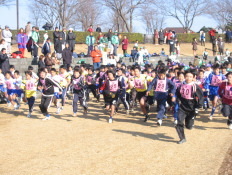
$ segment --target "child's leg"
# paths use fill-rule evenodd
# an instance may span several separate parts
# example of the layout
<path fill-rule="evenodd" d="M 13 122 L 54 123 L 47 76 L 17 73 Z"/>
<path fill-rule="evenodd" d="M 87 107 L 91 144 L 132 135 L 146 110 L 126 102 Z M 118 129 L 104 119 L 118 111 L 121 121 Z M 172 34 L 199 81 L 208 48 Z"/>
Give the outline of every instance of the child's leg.
<path fill-rule="evenodd" d="M 218 96 L 215 96 L 212 102 L 212 107 L 211 116 L 213 116 L 216 109 L 218 98 Z"/>
<path fill-rule="evenodd" d="M 157 118 L 162 120 L 165 116 L 166 108 L 166 98 L 162 99 L 157 100 L 157 110 L 158 114 L 157 112 Z"/>
<path fill-rule="evenodd" d="M 146 105 L 146 97 L 142 97 L 140 100 L 140 105 L 141 109 L 145 116 L 146 114 L 147 116 Z"/>
<path fill-rule="evenodd" d="M 48 114 L 48 109 L 50 106 L 53 99 L 53 96 L 49 97 L 42 96 L 41 100 L 41 104 L 39 106 L 41 111 L 45 116 L 49 117 Z"/>
<path fill-rule="evenodd" d="M 185 112 L 180 109 L 179 108 L 178 114 L 179 112 L 178 121 L 178 122 L 175 128 L 176 128 L 176 130 L 180 139 L 180 141 L 184 139 L 185 139 L 184 128 L 184 121 L 186 117 L 187 116 Z"/>
<path fill-rule="evenodd" d="M 193 112 L 189 112 L 186 117 L 185 121 L 185 125 L 187 129 L 192 129 L 192 128 L 194 124 L 195 114 L 194 115 L 195 111 L 191 111 Z"/>
<path fill-rule="evenodd" d="M 67 92 L 67 89 L 65 87 L 62 92 L 61 101 L 62 106 L 66 105 L 65 104 L 65 100 Z"/>
<path fill-rule="evenodd" d="M 126 99 L 126 94 L 127 93 L 123 94 L 120 98 L 126 110 L 129 110 L 129 104 Z"/>
<path fill-rule="evenodd" d="M 35 97 L 33 96 L 29 98 L 27 98 L 29 110 L 29 113 L 32 113 L 34 104 L 35 102 Z"/>
<path fill-rule="evenodd" d="M 74 114 L 77 113 L 78 108 L 78 104 L 77 104 L 79 100 L 78 94 L 74 93 L 73 96 L 73 104 L 72 102 L 73 108 L 73 112 Z"/>
<path fill-rule="evenodd" d="M 176 101 L 174 105 L 174 116 L 173 114 L 174 120 L 178 120 L 178 115 L 179 107 L 179 103 Z"/>

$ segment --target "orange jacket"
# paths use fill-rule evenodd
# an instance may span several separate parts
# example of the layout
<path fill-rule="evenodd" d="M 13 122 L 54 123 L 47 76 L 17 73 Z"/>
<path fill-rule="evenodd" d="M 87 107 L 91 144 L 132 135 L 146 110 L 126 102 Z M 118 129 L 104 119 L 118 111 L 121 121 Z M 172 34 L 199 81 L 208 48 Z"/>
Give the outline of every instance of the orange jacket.
<path fill-rule="evenodd" d="M 91 56 L 93 59 L 93 63 L 97 63 L 102 61 L 101 60 L 102 54 L 100 50 L 94 50 L 91 52 Z"/>

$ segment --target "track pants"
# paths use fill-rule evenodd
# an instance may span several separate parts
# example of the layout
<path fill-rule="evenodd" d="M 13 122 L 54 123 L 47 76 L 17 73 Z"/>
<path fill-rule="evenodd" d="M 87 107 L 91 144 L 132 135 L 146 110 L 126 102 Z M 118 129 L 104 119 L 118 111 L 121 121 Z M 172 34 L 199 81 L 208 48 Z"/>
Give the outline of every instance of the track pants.
<path fill-rule="evenodd" d="M 45 115 L 49 114 L 48 113 L 48 111 L 47 111 L 50 106 L 51 102 L 52 102 L 53 96 L 42 96 L 41 99 L 41 104 L 39 105 L 41 112 Z"/>
<path fill-rule="evenodd" d="M 30 114 L 31 112 L 32 114 L 34 104 L 35 102 L 35 97 L 33 96 L 29 98 L 27 98 L 27 100 Z"/>
<path fill-rule="evenodd" d="M 97 98 L 96 87 L 96 85 L 88 85 L 88 89 L 87 98 L 89 101 L 89 95 L 91 91 L 92 93 L 93 94 L 95 98 Z"/>
<path fill-rule="evenodd" d="M 129 110 L 129 94 L 127 93 L 124 94 L 119 96 L 117 103 L 117 107 L 118 109 L 120 105 L 122 102 L 126 110 Z"/>
<path fill-rule="evenodd" d="M 73 96 L 73 105 L 72 103 L 73 107 L 73 113 L 76 113 L 78 109 L 78 104 L 77 104 L 79 100 L 81 106 L 83 106 L 86 110 L 88 108 L 86 100 L 86 96 L 84 93 L 84 97 L 82 94 L 74 93 Z"/>
<path fill-rule="evenodd" d="M 166 113 L 166 103 L 167 99 L 165 98 L 161 99 L 156 99 L 157 103 L 157 110 L 158 114 L 157 112 L 157 118 L 159 119 L 163 119 Z"/>
<path fill-rule="evenodd" d="M 176 125 L 176 129 L 180 139 L 183 140 L 181 139 L 185 139 L 184 128 L 184 122 L 185 120 L 185 125 L 187 129 L 192 129 L 192 128 L 194 124 L 195 111 L 193 111 L 187 112 L 181 109 L 179 109 L 178 114 L 179 114 L 178 117 L 178 124 Z"/>
<path fill-rule="evenodd" d="M 227 125 L 232 124 L 232 105 L 223 104 L 223 107 L 221 111 L 224 117 L 228 117 L 228 119 L 227 124 L 229 124 Z"/>
<path fill-rule="evenodd" d="M 65 104 L 65 100 L 67 92 L 67 89 L 65 87 L 62 92 L 61 103 L 63 107 Z"/>
<path fill-rule="evenodd" d="M 133 109 L 136 103 L 136 101 L 137 91 L 134 89 L 132 89 L 131 92 L 131 109 Z"/>

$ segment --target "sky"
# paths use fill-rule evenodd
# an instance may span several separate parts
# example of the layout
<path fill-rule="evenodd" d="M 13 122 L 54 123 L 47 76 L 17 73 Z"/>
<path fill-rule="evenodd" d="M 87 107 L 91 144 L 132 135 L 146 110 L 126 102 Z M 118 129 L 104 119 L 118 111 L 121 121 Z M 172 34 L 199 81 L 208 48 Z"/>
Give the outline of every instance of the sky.
<path fill-rule="evenodd" d="M 16 6 L 14 3 L 13 5 L 6 7 L 0 7 L 0 25 L 3 29 L 5 25 L 9 25 L 11 29 L 16 29 L 17 27 L 16 10 Z M 19 0 L 19 26 L 24 28 L 27 22 L 32 20 L 30 17 L 30 11 L 27 4 L 32 0 Z M 204 16 L 196 17 L 192 28 L 191 28 L 194 32 L 198 32 L 203 26 L 210 27 L 215 27 L 216 29 L 217 24 L 213 19 L 208 16 Z M 176 19 L 172 18 L 168 18 L 165 20 L 165 24 L 164 28 L 167 27 L 181 27 L 181 26 Z M 138 20 L 139 21 L 134 21 L 134 26 L 135 30 L 134 32 L 142 33 L 146 33 L 145 27 L 144 26 L 142 22 Z"/>

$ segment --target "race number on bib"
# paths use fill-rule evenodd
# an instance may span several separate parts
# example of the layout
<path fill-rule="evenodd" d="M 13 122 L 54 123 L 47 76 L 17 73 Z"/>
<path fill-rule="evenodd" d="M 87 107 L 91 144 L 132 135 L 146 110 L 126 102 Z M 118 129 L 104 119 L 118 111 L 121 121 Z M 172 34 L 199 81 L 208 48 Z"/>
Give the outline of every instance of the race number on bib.
<path fill-rule="evenodd" d="M 213 75 L 211 83 L 212 86 L 219 86 L 221 84 L 222 80 L 221 76 L 219 76 Z"/>
<path fill-rule="evenodd" d="M 157 85 L 155 91 L 164 92 L 166 92 L 166 80 L 158 80 Z"/>
<path fill-rule="evenodd" d="M 232 86 L 226 86 L 225 89 L 224 97 L 228 99 L 232 99 Z"/>
<path fill-rule="evenodd" d="M 145 87 L 144 84 L 145 83 L 140 80 L 140 79 L 136 79 L 134 80 L 135 82 L 135 88 L 142 89 L 146 88 Z"/>
<path fill-rule="evenodd" d="M 192 85 L 184 84 L 181 86 L 180 92 L 182 97 L 186 99 L 193 99 L 192 96 Z"/>
<path fill-rule="evenodd" d="M 116 92 L 118 89 L 118 81 L 109 81 L 109 90 L 112 92 Z"/>

